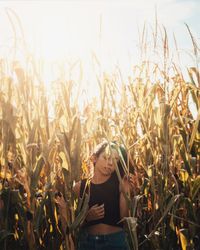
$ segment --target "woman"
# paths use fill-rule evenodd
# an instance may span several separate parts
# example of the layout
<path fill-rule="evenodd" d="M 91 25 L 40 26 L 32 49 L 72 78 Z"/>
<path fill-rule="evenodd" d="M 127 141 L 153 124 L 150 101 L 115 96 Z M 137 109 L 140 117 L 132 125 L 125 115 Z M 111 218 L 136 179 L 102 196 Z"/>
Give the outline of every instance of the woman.
<path fill-rule="evenodd" d="M 123 178 L 120 186 L 120 184 L 117 172 L 119 170 L 118 174 L 122 173 L 123 168 L 120 164 L 122 156 L 122 150 L 119 156 L 117 144 L 113 143 L 104 142 L 98 146 L 97 149 L 92 156 L 92 161 L 94 165 L 94 174 L 88 186 L 89 200 L 89 209 L 83 225 L 81 229 L 81 232 L 78 244 L 78 250 L 96 250 L 94 249 L 103 250 L 129 250 L 127 242 L 126 235 L 123 229 L 123 225 L 119 222 L 125 217 L 128 216 L 128 209 L 124 195 L 124 192 L 129 193 L 129 183 L 127 178 Z M 75 185 L 74 190 L 78 197 L 82 197 L 86 186 L 86 178 Z"/>

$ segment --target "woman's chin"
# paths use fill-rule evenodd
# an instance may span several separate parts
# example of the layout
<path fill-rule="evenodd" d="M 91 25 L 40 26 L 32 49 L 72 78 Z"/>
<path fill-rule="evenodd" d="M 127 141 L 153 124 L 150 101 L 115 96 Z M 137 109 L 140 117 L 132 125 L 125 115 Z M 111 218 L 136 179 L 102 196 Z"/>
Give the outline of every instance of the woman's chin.
<path fill-rule="evenodd" d="M 108 170 L 105 170 L 104 173 L 104 175 L 109 176 L 112 174 L 112 171 Z"/>

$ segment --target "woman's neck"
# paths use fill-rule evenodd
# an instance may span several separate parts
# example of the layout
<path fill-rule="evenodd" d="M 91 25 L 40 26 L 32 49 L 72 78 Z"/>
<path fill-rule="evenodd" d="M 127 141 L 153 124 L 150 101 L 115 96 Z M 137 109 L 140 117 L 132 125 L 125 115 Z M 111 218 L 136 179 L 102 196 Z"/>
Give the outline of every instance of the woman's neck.
<path fill-rule="evenodd" d="M 111 176 L 112 175 L 102 175 L 102 174 L 95 171 L 93 177 L 92 178 L 92 182 L 95 184 L 99 184 L 104 182 L 108 180 Z"/>

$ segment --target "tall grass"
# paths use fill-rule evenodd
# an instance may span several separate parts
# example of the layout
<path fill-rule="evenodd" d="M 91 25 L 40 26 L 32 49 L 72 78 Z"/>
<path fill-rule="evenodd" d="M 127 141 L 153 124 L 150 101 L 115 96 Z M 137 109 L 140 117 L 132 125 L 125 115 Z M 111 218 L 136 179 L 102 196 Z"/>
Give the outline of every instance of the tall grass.
<path fill-rule="evenodd" d="M 32 58 L 27 61 L 27 68 L 22 67 L 19 62 L 10 63 L 5 59 L 1 59 L 0 70 L 1 74 L 0 85 L 0 213 L 0 249 L 71 249 L 71 237 L 76 239 L 77 230 L 87 208 L 87 198 L 84 202 L 83 210 L 76 212 L 77 202 L 72 191 L 73 182 L 88 174 L 87 160 L 93 147 L 104 138 L 110 140 L 117 140 L 125 145 L 132 165 L 126 167 L 127 172 L 133 172 L 137 175 L 139 186 L 134 197 L 127 197 L 130 205 L 130 217 L 126 218 L 126 225 L 129 236 L 130 243 L 133 249 L 199 249 L 200 231 L 200 168 L 199 164 L 200 160 L 199 148 L 200 142 L 200 87 L 198 62 L 199 50 L 194 38 L 188 26 L 187 29 L 192 39 L 194 65 L 188 66 L 188 74 L 190 81 L 186 80 L 181 68 L 173 59 L 170 53 L 167 31 L 156 23 L 156 27 L 153 27 L 151 44 L 146 40 L 148 27 L 144 26 L 140 41 L 141 48 L 141 63 L 134 66 L 132 74 L 124 81 L 119 69 L 97 77 L 99 85 L 99 99 L 92 100 L 80 109 L 78 102 L 80 96 L 76 82 L 71 77 L 71 72 L 62 72 L 58 80 L 54 81 L 55 87 L 54 119 L 49 120 L 49 104 L 39 66 Z M 68 234 L 63 233 L 59 213 L 54 200 L 55 191 L 62 191 L 67 203 L 66 213 Z M 158 61 L 151 61 L 152 49 L 154 54 L 158 56 Z M 191 111 L 192 107 L 198 111 L 195 118 Z M 16 78 L 9 76 L 15 74 Z"/>

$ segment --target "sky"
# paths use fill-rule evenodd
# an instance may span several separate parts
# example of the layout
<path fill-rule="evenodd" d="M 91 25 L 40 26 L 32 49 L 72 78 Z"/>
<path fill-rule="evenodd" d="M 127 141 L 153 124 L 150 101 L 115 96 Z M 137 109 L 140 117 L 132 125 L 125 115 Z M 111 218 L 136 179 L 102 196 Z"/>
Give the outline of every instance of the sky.
<path fill-rule="evenodd" d="M 8 38 L 13 37 L 12 27 L 5 10 L 8 8 L 12 9 L 17 15 L 21 22 L 29 48 L 35 55 L 42 56 L 46 59 L 53 60 L 68 56 L 75 57 L 87 57 L 91 51 L 101 52 L 104 58 L 109 56 L 109 60 L 113 62 L 124 57 L 130 56 L 138 42 L 138 29 L 142 30 L 142 25 L 146 22 L 153 25 L 155 18 L 155 9 L 157 9 L 157 14 L 159 23 L 167 28 L 169 33 L 175 32 L 179 46 L 185 48 L 190 48 L 190 40 L 184 23 L 187 23 L 195 36 L 199 39 L 200 27 L 199 25 L 200 1 L 196 0 L 125 0 L 121 1 L 117 0 L 97 1 L 80 1 L 76 0 L 72 1 L 47 1 L 43 0 L 33 1 L 16 1 L 0 1 L 0 44 L 6 44 Z M 17 27 L 14 16 L 11 15 L 12 19 Z M 18 36 L 20 37 L 19 31 Z"/>
<path fill-rule="evenodd" d="M 24 58 L 29 53 L 36 58 L 46 61 L 46 65 L 50 65 L 55 62 L 68 61 L 70 65 L 79 60 L 81 60 L 88 83 L 92 79 L 91 73 L 94 69 L 91 62 L 94 54 L 101 66 L 101 70 L 111 72 L 117 65 L 125 75 L 129 75 L 133 65 L 138 63 L 139 58 L 138 49 L 139 43 L 138 37 L 139 32 L 141 33 L 145 21 L 150 30 L 154 24 L 155 20 L 155 8 L 157 12 L 158 22 L 161 28 L 165 26 L 171 41 L 174 33 L 176 37 L 178 46 L 183 55 L 182 64 L 194 66 L 188 53 L 191 52 L 192 44 L 188 32 L 184 23 L 188 24 L 195 38 L 199 43 L 200 33 L 200 26 L 198 25 L 200 21 L 200 0 L 123 0 L 81 1 L 77 0 L 71 1 L 52 1 L 43 0 L 33 1 L 4 1 L 0 0 L 0 58 L 7 57 Z M 20 20 L 27 46 L 27 50 L 23 48 L 22 37 L 17 20 Z M 51 81 L 57 76 L 52 76 L 49 69 L 44 72 L 46 83 Z M 12 47 L 17 46 L 17 53 Z M 17 42 L 14 44 L 15 36 L 17 37 Z"/>

